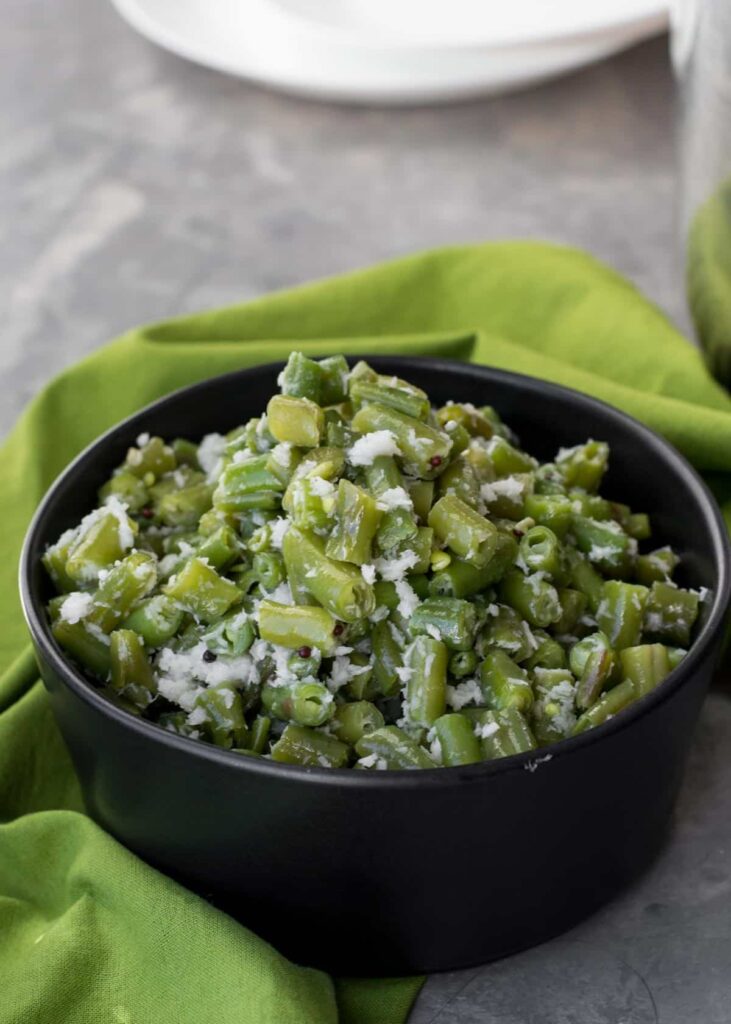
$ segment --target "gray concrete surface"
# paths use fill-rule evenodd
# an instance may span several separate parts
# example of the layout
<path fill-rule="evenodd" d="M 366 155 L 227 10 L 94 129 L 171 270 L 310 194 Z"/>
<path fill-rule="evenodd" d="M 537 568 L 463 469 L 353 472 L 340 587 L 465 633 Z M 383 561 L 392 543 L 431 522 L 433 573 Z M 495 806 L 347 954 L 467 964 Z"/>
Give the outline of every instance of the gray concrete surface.
<path fill-rule="evenodd" d="M 541 237 L 585 246 L 626 273 L 679 323 L 686 323 L 676 255 L 672 86 L 664 40 L 656 40 L 573 76 L 517 95 L 438 109 L 383 111 L 318 105 L 269 93 L 175 59 L 139 39 L 102 0 L 5 0 L 0 45 L 0 232 L 0 306 L 3 312 L 0 365 L 4 386 L 0 431 L 6 431 L 22 406 L 51 375 L 134 323 L 242 298 L 428 246 L 499 237 Z M 430 978 L 412 1014 L 412 1024 L 725 1024 L 731 1021 L 731 769 L 728 764 L 731 700 L 717 691 L 705 707 L 671 842 L 656 865 L 634 888 L 582 926 L 549 944 L 482 969 Z"/>

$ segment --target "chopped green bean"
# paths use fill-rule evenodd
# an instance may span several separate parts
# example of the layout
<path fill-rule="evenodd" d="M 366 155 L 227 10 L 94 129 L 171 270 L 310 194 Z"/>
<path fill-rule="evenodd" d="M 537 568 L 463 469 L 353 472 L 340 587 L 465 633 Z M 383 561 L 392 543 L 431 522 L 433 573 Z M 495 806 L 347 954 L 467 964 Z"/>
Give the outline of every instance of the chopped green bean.
<path fill-rule="evenodd" d="M 293 352 L 278 379 L 279 393 L 261 396 L 257 416 L 199 439 L 140 435 L 98 490 L 98 506 L 48 547 L 41 558 L 54 589 L 46 608 L 54 640 L 116 707 L 186 737 L 216 745 L 238 755 L 303 766 L 366 770 L 451 767 L 529 752 L 600 724 L 659 685 L 686 654 L 706 591 L 677 587 L 672 578 L 680 559 L 661 539 L 647 543 L 654 525 L 646 513 L 599 491 L 610 460 L 607 443 L 596 439 L 560 449 L 551 462 L 539 464 L 492 406 L 450 400 L 435 408 L 418 383 L 380 373 L 365 362 Z M 695 587 L 699 566 L 682 567 Z"/>
<path fill-rule="evenodd" d="M 438 741 L 442 764 L 449 767 L 479 762 L 482 758 L 481 748 L 472 724 L 466 717 L 458 713 L 450 713 L 442 716 L 436 720 L 433 727 Z"/>
<path fill-rule="evenodd" d="M 276 762 L 313 767 L 334 768 L 346 767 L 349 757 L 349 749 L 346 744 L 333 737 L 311 728 L 290 724 L 285 729 L 281 736 L 271 747 L 271 758 Z"/>

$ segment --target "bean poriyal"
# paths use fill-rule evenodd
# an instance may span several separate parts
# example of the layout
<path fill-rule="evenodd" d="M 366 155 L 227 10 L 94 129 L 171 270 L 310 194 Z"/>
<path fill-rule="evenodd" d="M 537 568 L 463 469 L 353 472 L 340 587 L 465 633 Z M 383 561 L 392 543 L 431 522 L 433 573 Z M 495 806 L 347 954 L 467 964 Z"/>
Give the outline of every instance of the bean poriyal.
<path fill-rule="evenodd" d="M 115 704 L 166 729 L 250 756 L 306 766 L 368 770 L 452 767 L 535 750 L 603 723 L 657 686 L 685 655 L 703 594 L 677 586 L 672 578 L 680 559 L 667 545 L 652 549 L 649 517 L 598 495 L 609 457 L 608 445 L 594 439 L 560 451 L 543 465 L 524 450 L 493 408 L 451 401 L 436 409 L 421 388 L 336 356 L 317 361 L 293 352 L 264 414 L 228 432 L 193 441 L 142 436 L 99 492 L 100 505 L 47 549 L 42 560 L 58 592 L 47 608 L 56 641 Z"/>

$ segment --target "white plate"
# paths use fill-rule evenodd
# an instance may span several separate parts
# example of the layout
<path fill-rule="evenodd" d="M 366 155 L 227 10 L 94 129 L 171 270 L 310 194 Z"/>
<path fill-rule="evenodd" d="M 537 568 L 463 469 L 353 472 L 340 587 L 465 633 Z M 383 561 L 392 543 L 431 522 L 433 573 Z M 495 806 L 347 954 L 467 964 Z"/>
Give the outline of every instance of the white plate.
<path fill-rule="evenodd" d="M 112 0 L 119 13 L 137 30 L 157 44 L 190 60 L 273 87 L 316 98 L 366 103 L 429 103 L 503 91 L 561 74 L 624 49 L 636 41 L 663 30 L 667 22 L 667 0 L 510 0 L 497 5 L 496 0 Z"/>

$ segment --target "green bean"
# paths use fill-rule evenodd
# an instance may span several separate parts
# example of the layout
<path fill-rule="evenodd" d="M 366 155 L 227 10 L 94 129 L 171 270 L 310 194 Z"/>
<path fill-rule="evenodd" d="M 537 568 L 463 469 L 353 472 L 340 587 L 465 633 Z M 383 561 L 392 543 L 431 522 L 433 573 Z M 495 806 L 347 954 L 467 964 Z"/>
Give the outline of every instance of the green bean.
<path fill-rule="evenodd" d="M 356 413 L 352 421 L 353 429 L 361 434 L 384 430 L 388 431 L 394 436 L 401 454 L 400 458 L 404 469 L 407 474 L 426 479 L 432 479 L 438 476 L 446 466 L 451 448 L 451 442 L 446 434 L 421 421 L 392 408 L 380 405 L 364 405 Z"/>
<path fill-rule="evenodd" d="M 646 513 L 634 513 L 629 515 L 622 524 L 625 531 L 629 536 L 637 540 L 644 540 L 649 538 L 652 533 L 649 517 Z"/>
<path fill-rule="evenodd" d="M 282 394 L 287 396 L 308 399 L 318 405 L 321 401 L 321 396 L 323 380 L 323 371 L 320 365 L 300 352 L 292 352 L 282 373 L 279 382 Z"/>
<path fill-rule="evenodd" d="M 596 613 L 604 595 L 604 582 L 602 578 L 590 564 L 590 563 L 574 551 L 568 561 L 568 573 L 570 586 L 586 595 L 589 607 L 592 613 Z"/>
<path fill-rule="evenodd" d="M 669 582 L 680 560 L 668 545 L 647 554 L 639 556 L 636 561 L 635 572 L 638 582 L 649 587 L 655 582 Z"/>
<path fill-rule="evenodd" d="M 195 698 L 195 707 L 200 716 L 199 721 L 201 727 L 213 744 L 226 749 L 246 747 L 248 740 L 248 729 L 246 725 L 241 694 L 229 684 L 206 688 Z"/>
<path fill-rule="evenodd" d="M 448 667 L 449 675 L 459 679 L 474 675 L 478 665 L 478 660 L 477 655 L 474 650 L 467 650 L 453 652 L 449 658 Z"/>
<path fill-rule="evenodd" d="M 462 456 L 471 467 L 481 485 L 486 483 L 490 483 L 495 480 L 497 475 L 486 446 L 483 441 L 472 439 L 469 444 L 462 454 Z"/>
<path fill-rule="evenodd" d="M 530 473 L 538 465 L 532 457 L 516 448 L 501 436 L 494 436 L 488 443 L 486 449 L 491 463 L 497 477 L 504 477 L 519 473 Z"/>
<path fill-rule="evenodd" d="M 538 495 L 559 496 L 566 497 L 566 493 L 567 489 L 562 476 L 555 463 L 546 463 L 537 467 L 534 476 L 534 492 Z"/>
<path fill-rule="evenodd" d="M 385 725 L 384 717 L 377 707 L 369 701 L 362 700 L 351 703 L 342 704 L 336 708 L 332 722 L 333 731 L 338 738 L 352 747 L 363 737 Z"/>
<path fill-rule="evenodd" d="M 540 631 L 536 631 L 533 635 L 537 645 L 530 655 L 523 661 L 523 667 L 529 671 L 538 668 L 553 669 L 561 669 L 567 667 L 567 657 L 563 647 L 555 639 Z"/>
<path fill-rule="evenodd" d="M 573 512 L 571 500 L 566 495 L 542 494 L 527 494 L 524 503 L 523 510 L 526 516 L 531 517 L 538 525 L 543 526 L 551 530 L 557 538 L 563 540 L 568 532 L 572 522 Z"/>
<path fill-rule="evenodd" d="M 394 726 L 386 726 L 362 736 L 355 745 L 355 749 L 360 759 L 358 767 L 369 768 L 384 768 L 393 770 L 434 768 L 435 764 L 428 754 L 413 741 L 405 732 Z"/>
<path fill-rule="evenodd" d="M 440 496 L 455 496 L 472 508 L 477 509 L 480 503 L 480 484 L 472 466 L 465 458 L 458 458 L 451 463 L 437 481 L 437 491 Z"/>
<path fill-rule="evenodd" d="M 343 472 L 345 465 L 345 453 L 340 447 L 323 446 L 314 448 L 304 453 L 293 474 L 292 479 L 298 479 L 308 477 L 317 477 L 332 481 L 338 478 Z M 282 505 L 286 508 L 284 500 Z"/>
<path fill-rule="evenodd" d="M 172 712 L 162 712 L 157 719 L 157 724 L 166 730 L 178 735 L 196 738 L 200 736 L 200 730 L 195 726 L 190 725 L 188 721 L 188 714 L 184 711 L 176 711 Z M 115 692 L 109 688 L 110 694 L 115 694 L 115 704 L 119 699 Z M 140 713 L 137 708 L 137 713 Z"/>
<path fill-rule="evenodd" d="M 569 588 L 558 588 L 557 592 L 562 609 L 561 616 L 551 627 L 558 636 L 572 635 L 585 614 L 588 601 L 586 595 L 580 591 Z"/>
<path fill-rule="evenodd" d="M 481 410 L 468 403 L 457 403 L 449 402 L 436 411 L 436 418 L 440 425 L 449 431 L 448 424 L 453 423 L 462 427 L 470 436 L 490 439 L 495 431 L 492 423 Z"/>
<path fill-rule="evenodd" d="M 271 725 L 271 720 L 268 716 L 262 715 L 257 715 L 250 727 L 247 742 L 248 747 L 252 752 L 260 755 L 265 752 L 270 733 Z"/>
<path fill-rule="evenodd" d="M 297 576 L 304 581 L 307 588 L 317 601 L 335 617 L 347 622 L 353 622 L 370 616 L 375 609 L 375 596 L 372 587 L 366 583 L 359 570 L 353 566 L 330 559 L 325 553 L 323 541 L 311 532 L 291 527 L 283 539 L 282 550 L 288 576 Z"/>
<path fill-rule="evenodd" d="M 89 585 L 95 583 L 101 570 L 106 568 L 124 556 L 127 550 L 133 546 L 138 528 L 119 505 L 109 504 L 92 513 L 82 521 L 79 532 L 67 551 L 64 569 L 66 576 L 77 585 Z"/>
<path fill-rule="evenodd" d="M 261 691 L 261 701 L 266 712 L 276 718 L 303 726 L 314 727 L 322 725 L 333 717 L 335 709 L 332 695 L 324 684 L 316 681 L 301 681 L 288 685 L 273 685 L 269 683 L 264 684 Z"/>
<path fill-rule="evenodd" d="M 349 656 L 351 671 L 355 673 L 347 682 L 343 691 L 348 698 L 356 701 L 365 700 L 370 701 L 382 695 L 374 676 L 373 658 L 365 653 L 355 651 Z"/>
<path fill-rule="evenodd" d="M 124 466 L 126 470 L 141 478 L 151 475 L 158 478 L 176 469 L 177 463 L 173 450 L 159 437 L 151 437 L 143 444 L 137 447 L 132 447 L 128 450 Z"/>
<path fill-rule="evenodd" d="M 348 383 L 349 388 L 356 380 L 368 380 L 373 381 L 377 379 L 378 375 L 376 371 L 364 360 L 359 360 L 353 367 L 350 372 Z"/>
<path fill-rule="evenodd" d="M 600 630 L 585 637 L 573 646 L 569 655 L 569 664 L 572 672 L 577 679 L 581 679 L 591 654 L 597 651 L 612 651 L 611 644 L 607 635 Z"/>
<path fill-rule="evenodd" d="M 488 616 L 481 633 L 482 648 L 497 648 L 507 652 L 514 661 L 521 662 L 528 658 L 534 649 L 535 641 L 529 626 L 514 608 L 503 604 L 490 606 L 488 610 Z"/>
<path fill-rule="evenodd" d="M 538 573 L 527 576 L 519 570 L 512 570 L 503 577 L 499 589 L 501 601 L 514 607 L 531 626 L 543 628 L 557 621 L 562 616 L 562 608 L 556 588 Z"/>
<path fill-rule="evenodd" d="M 677 667 L 687 654 L 686 649 L 675 647 L 670 648 L 666 648 L 668 655 L 669 662 L 671 670 Z"/>
<path fill-rule="evenodd" d="M 204 559 L 214 568 L 219 571 L 226 569 L 241 553 L 241 546 L 236 533 L 230 526 L 224 524 L 220 526 L 218 530 L 200 539 L 196 548 L 197 557 Z"/>
<path fill-rule="evenodd" d="M 42 556 L 42 563 L 50 577 L 57 591 L 61 593 L 66 593 L 76 589 L 76 582 L 66 573 L 66 565 L 69 553 L 73 547 L 79 534 L 79 528 L 66 530 L 54 544 L 48 546 Z"/>
<path fill-rule="evenodd" d="M 351 383 L 349 390 L 351 400 L 355 409 L 374 404 L 390 408 L 412 418 L 422 421 L 426 420 L 430 411 L 430 404 L 427 394 L 417 387 L 397 378 L 380 375 L 373 380 L 357 378 Z"/>
<path fill-rule="evenodd" d="M 252 508 L 277 508 L 284 485 L 281 481 L 267 466 L 268 455 L 260 455 L 244 461 L 234 462 L 224 468 L 212 497 L 213 504 L 216 509 L 225 513 L 240 513 Z"/>
<path fill-rule="evenodd" d="M 251 572 L 255 580 L 267 591 L 272 591 L 285 580 L 285 571 L 283 558 L 276 552 L 260 552 L 254 555 Z"/>
<path fill-rule="evenodd" d="M 414 611 L 409 626 L 412 636 L 427 634 L 443 641 L 450 651 L 469 651 L 473 645 L 477 622 L 475 606 L 468 601 L 446 597 L 431 597 L 421 603 Z"/>
<path fill-rule="evenodd" d="M 287 668 L 290 673 L 300 679 L 315 678 L 319 672 L 322 661 L 322 655 L 319 649 L 314 647 L 310 649 L 310 654 L 305 656 L 299 653 L 294 654 L 287 660 Z"/>
<path fill-rule="evenodd" d="M 289 443 L 297 446 L 313 448 L 319 445 L 324 432 L 324 414 L 320 406 L 306 398 L 299 398 L 280 395 L 272 397 L 267 406 L 267 421 L 269 429 L 276 441 Z"/>
<path fill-rule="evenodd" d="M 61 618 L 52 624 L 52 632 L 57 643 L 83 667 L 100 679 L 107 679 L 110 669 L 109 637 L 96 628 L 90 627 L 81 620 L 72 623 Z"/>
<path fill-rule="evenodd" d="M 616 668 L 616 658 L 614 652 L 609 648 L 599 646 L 590 652 L 586 660 L 578 683 L 576 695 L 576 705 L 579 710 L 585 710 L 594 705 L 599 698 L 601 693 L 609 684 Z"/>
<path fill-rule="evenodd" d="M 698 615 L 699 605 L 699 598 L 697 594 L 665 582 L 654 582 L 650 589 L 646 607 L 644 628 L 654 637 L 671 644 L 684 647 L 689 643 L 691 631 Z"/>
<path fill-rule="evenodd" d="M 482 690 L 486 701 L 491 707 L 499 709 L 514 707 L 523 712 L 529 711 L 533 703 L 533 695 L 527 673 L 502 650 L 493 650 L 488 653 L 480 666 L 480 678 Z"/>
<path fill-rule="evenodd" d="M 447 648 L 444 643 L 429 636 L 417 636 L 407 650 L 404 658 L 406 667 L 411 670 L 406 685 L 406 693 L 404 703 L 404 710 L 407 720 L 415 725 L 430 726 L 444 713 L 446 705 L 447 656 Z"/>
<path fill-rule="evenodd" d="M 350 422 L 336 409 L 332 408 L 325 410 L 325 439 L 326 445 L 345 449 L 351 446 L 355 438 L 350 428 Z"/>
<path fill-rule="evenodd" d="M 109 656 L 110 660 L 111 686 L 117 693 L 141 708 L 145 708 L 154 698 L 157 689 L 151 666 L 142 642 L 136 633 L 130 630 L 121 629 L 113 632 L 110 636 Z"/>
<path fill-rule="evenodd" d="M 479 568 L 486 566 L 496 551 L 498 531 L 495 526 L 455 496 L 448 495 L 440 498 L 433 506 L 428 517 L 428 524 L 434 531 L 436 537 L 461 558 Z"/>
<path fill-rule="evenodd" d="M 452 443 L 451 454 L 454 457 L 467 452 L 472 442 L 472 437 L 465 427 L 461 423 L 451 420 L 443 425 L 445 431 L 449 436 Z"/>
<path fill-rule="evenodd" d="M 554 532 L 545 526 L 535 526 L 528 530 L 519 542 L 519 556 L 528 572 L 541 572 L 553 579 L 559 574 L 560 566 L 560 545 Z"/>
<path fill-rule="evenodd" d="M 414 517 L 413 505 L 410 508 L 410 496 L 404 491 L 404 480 L 392 456 L 377 456 L 370 465 L 365 467 L 365 477 L 369 489 L 377 498 L 389 498 L 389 504 L 384 510 L 377 528 L 376 537 L 380 550 L 387 550 L 416 536 L 417 526 Z M 393 507 L 391 499 L 402 500 L 402 506 Z"/>
<path fill-rule="evenodd" d="M 116 707 L 137 718 L 143 718 L 143 711 L 148 710 L 142 708 L 118 693 L 111 685 L 107 684 L 102 686 L 100 691 L 107 700 Z M 186 734 L 196 738 L 200 736 L 199 732 L 191 726 Z M 164 716 L 164 713 L 159 716 L 158 722 L 161 722 Z M 188 718 L 184 712 L 182 714 L 183 719 Z M 184 734 L 181 729 L 180 735 Z"/>
<path fill-rule="evenodd" d="M 531 710 L 531 726 L 537 742 L 542 746 L 562 740 L 570 734 L 576 722 L 574 707 L 576 692 L 576 685 L 571 672 L 565 669 L 546 669 L 537 668 L 534 673 L 534 685 L 535 701 Z"/>
<path fill-rule="evenodd" d="M 644 612 L 648 602 L 649 593 L 647 587 L 611 580 L 604 583 L 602 600 L 596 613 L 598 627 L 607 635 L 612 647 L 618 650 L 637 645 L 641 636 Z"/>
<path fill-rule="evenodd" d="M 472 724 L 466 717 L 458 713 L 448 713 L 437 719 L 433 726 L 438 742 L 441 755 L 441 763 L 448 767 L 475 763 L 482 760 L 482 752 Z"/>
<path fill-rule="evenodd" d="M 400 683 L 398 670 L 403 664 L 403 653 L 400 644 L 395 640 L 390 624 L 385 621 L 380 621 L 374 625 L 371 636 L 373 651 L 373 677 L 378 686 L 380 693 L 384 696 L 391 696 L 398 691 Z"/>
<path fill-rule="evenodd" d="M 154 587 L 157 581 L 157 562 L 153 555 L 143 552 L 133 552 L 108 570 L 93 597 L 93 605 L 87 617 L 88 621 L 92 622 L 105 632 L 109 632 L 119 624 L 132 610 Z"/>
<path fill-rule="evenodd" d="M 638 696 L 644 696 L 657 686 L 672 670 L 667 648 L 660 644 L 647 644 L 623 649 L 620 653 L 620 660 L 625 677 L 631 680 Z"/>
<path fill-rule="evenodd" d="M 217 623 L 203 634 L 207 647 L 217 653 L 229 654 L 238 658 L 249 650 L 255 638 L 255 634 L 250 615 L 247 611 L 237 608 L 227 614 Z"/>
<path fill-rule="evenodd" d="M 181 489 L 168 492 L 155 504 L 155 516 L 164 525 L 174 527 L 190 527 L 195 526 L 202 515 L 211 508 L 212 503 L 213 487 L 205 481 L 199 481 Z"/>
<path fill-rule="evenodd" d="M 476 718 L 475 725 L 476 734 L 480 738 L 483 758 L 489 760 L 510 756 L 521 753 L 526 753 L 536 748 L 536 741 L 525 717 L 518 708 L 512 706 L 502 709 L 481 711 Z"/>
<path fill-rule="evenodd" d="M 316 647 L 325 657 L 331 656 L 338 644 L 337 638 L 334 633 L 336 622 L 332 615 L 324 608 L 301 606 L 290 606 L 263 599 L 258 606 L 258 621 L 260 637 L 270 642 L 288 648 Z"/>
<path fill-rule="evenodd" d="M 459 559 L 452 558 L 444 568 L 434 574 L 429 584 L 429 591 L 435 596 L 440 596 L 462 598 L 472 597 L 489 586 L 491 574 L 489 564 L 481 569 Z"/>
<path fill-rule="evenodd" d="M 426 523 L 433 501 L 435 486 L 434 480 L 418 480 L 410 478 L 405 481 L 406 488 L 412 500 L 414 513 L 416 517 L 422 524 Z"/>
<path fill-rule="evenodd" d="M 241 592 L 233 582 L 221 576 L 205 562 L 198 558 L 191 558 L 175 577 L 170 579 L 163 589 L 163 593 L 178 603 L 180 607 L 188 611 L 203 623 L 210 623 L 221 617 L 235 603 L 240 600 Z"/>
<path fill-rule="evenodd" d="M 633 684 L 630 680 L 626 680 L 605 693 L 594 705 L 583 713 L 578 719 L 572 730 L 572 735 L 577 735 L 589 729 L 597 726 L 607 721 L 634 701 L 637 695 Z"/>
<path fill-rule="evenodd" d="M 119 469 L 99 491 L 99 499 L 103 504 L 109 497 L 115 497 L 120 501 L 125 504 L 130 512 L 136 513 L 149 504 L 150 498 L 148 489 L 140 477 L 128 470 Z"/>
<path fill-rule="evenodd" d="M 573 489 L 568 492 L 574 514 L 601 522 L 614 521 L 614 513 L 617 506 L 601 496 L 588 493 L 580 489 Z M 622 525 L 617 522 L 615 526 Z"/>
<path fill-rule="evenodd" d="M 234 530 L 238 527 L 243 527 L 244 516 L 238 517 L 231 513 L 227 513 L 217 509 L 211 508 L 201 516 L 198 525 L 197 532 L 199 536 L 204 538 L 215 534 L 221 527 L 226 526 Z M 263 517 L 265 513 L 257 513 L 257 515 Z M 242 528 L 242 536 L 247 536 Z M 245 515 L 251 516 L 253 513 L 245 513 Z"/>
<path fill-rule="evenodd" d="M 331 559 L 362 565 L 371 562 L 371 547 L 381 516 L 375 500 L 365 491 L 345 479 L 340 479 L 335 507 L 335 524 L 326 543 L 325 552 Z"/>
<path fill-rule="evenodd" d="M 525 503 L 533 488 L 533 475 L 529 473 L 518 473 L 482 484 L 480 492 L 492 517 L 499 517 L 517 521 L 525 516 Z"/>
<path fill-rule="evenodd" d="M 319 405 L 330 406 L 346 401 L 348 393 L 349 370 L 347 360 L 340 354 L 320 359 L 319 364 L 321 370 L 320 393 Z"/>
<path fill-rule="evenodd" d="M 423 576 L 431 569 L 434 539 L 434 534 L 432 529 L 428 527 L 417 527 L 415 535 L 408 540 L 403 541 L 387 551 L 384 556 L 387 560 L 396 559 L 407 553 L 416 559 L 409 567 L 410 580 L 414 576 Z M 428 580 L 425 591 L 428 592 Z"/>
<path fill-rule="evenodd" d="M 556 458 L 556 466 L 560 470 L 567 487 L 578 487 L 590 492 L 595 492 L 600 484 L 608 465 L 609 449 L 605 442 L 590 441 L 585 444 L 568 449 L 561 449 Z"/>
<path fill-rule="evenodd" d="M 331 481 L 316 476 L 312 477 L 293 478 L 284 496 L 283 508 L 290 513 L 292 523 L 301 528 L 325 532 L 331 529 L 335 512 L 338 493 Z"/>
<path fill-rule="evenodd" d="M 574 515 L 572 525 L 572 531 L 579 549 L 607 575 L 626 575 L 631 567 L 633 556 L 633 540 L 613 521 L 602 522 L 582 516 Z"/>
<path fill-rule="evenodd" d="M 346 766 L 349 758 L 349 750 L 347 745 L 331 736 L 311 728 L 290 724 L 285 729 L 280 738 L 271 746 L 271 758 L 276 762 L 313 767 L 340 768 Z"/>
<path fill-rule="evenodd" d="M 267 472 L 276 478 L 283 487 L 288 486 L 295 474 L 303 458 L 302 451 L 289 444 L 279 443 L 267 453 L 265 467 Z"/>
<path fill-rule="evenodd" d="M 197 470 L 201 468 L 198 461 L 198 445 L 189 440 L 182 438 L 177 438 L 172 441 L 170 446 L 175 457 L 177 467 L 187 466 L 193 469 Z"/>

